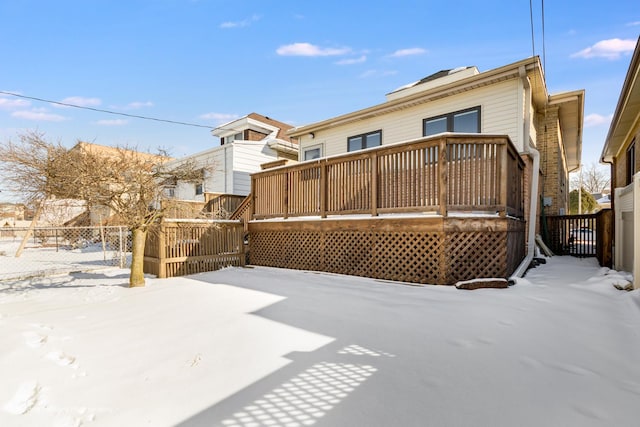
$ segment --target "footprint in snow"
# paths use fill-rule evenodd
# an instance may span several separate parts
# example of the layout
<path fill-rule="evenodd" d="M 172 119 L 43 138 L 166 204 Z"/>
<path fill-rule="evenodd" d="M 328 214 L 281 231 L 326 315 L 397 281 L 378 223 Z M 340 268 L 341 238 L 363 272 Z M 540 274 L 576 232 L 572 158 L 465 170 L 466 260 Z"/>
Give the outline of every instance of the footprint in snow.
<path fill-rule="evenodd" d="M 25 343 L 32 348 L 38 348 L 45 344 L 48 340 L 48 336 L 34 332 L 25 332 L 23 335 L 25 339 Z"/>
<path fill-rule="evenodd" d="M 36 381 L 28 381 L 21 384 L 14 395 L 3 407 L 4 411 L 16 415 L 21 415 L 26 413 L 32 409 L 37 402 L 40 388 Z"/>
<path fill-rule="evenodd" d="M 61 366 L 69 366 L 74 364 L 76 360 L 74 356 L 72 356 L 60 351 L 55 351 L 49 353 L 46 355 L 47 359 L 51 360 Z"/>

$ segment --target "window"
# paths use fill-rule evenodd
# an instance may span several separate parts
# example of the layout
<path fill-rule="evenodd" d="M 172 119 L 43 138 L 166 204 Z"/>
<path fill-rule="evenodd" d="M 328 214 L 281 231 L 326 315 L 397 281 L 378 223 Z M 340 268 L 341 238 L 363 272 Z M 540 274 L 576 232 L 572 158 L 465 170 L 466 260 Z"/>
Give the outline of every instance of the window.
<path fill-rule="evenodd" d="M 633 176 L 635 172 L 635 137 L 626 152 L 626 180 L 625 185 L 630 184 L 633 180 Z"/>
<path fill-rule="evenodd" d="M 322 154 L 321 146 L 315 146 L 304 150 L 304 155 L 303 160 L 308 161 L 306 160 L 311 160 L 321 158 Z"/>
<path fill-rule="evenodd" d="M 348 140 L 348 150 L 349 152 L 367 148 L 375 147 L 381 145 L 381 129 L 373 132 L 349 137 Z"/>
<path fill-rule="evenodd" d="M 165 195 L 165 197 L 170 198 L 175 198 L 175 187 L 171 186 L 173 187 L 165 187 L 164 191 Z"/>
<path fill-rule="evenodd" d="M 426 119 L 423 120 L 423 136 L 429 136 L 444 132 L 475 133 L 480 133 L 480 117 L 481 108 L 478 106 L 472 108 L 455 112 Z"/>
<path fill-rule="evenodd" d="M 242 140 L 243 138 L 243 134 L 241 131 L 240 133 L 236 133 L 236 134 L 224 137 L 221 145 L 231 143 L 236 140 Z"/>
<path fill-rule="evenodd" d="M 203 184 L 200 183 L 195 185 L 195 195 L 202 195 L 203 193 Z"/>

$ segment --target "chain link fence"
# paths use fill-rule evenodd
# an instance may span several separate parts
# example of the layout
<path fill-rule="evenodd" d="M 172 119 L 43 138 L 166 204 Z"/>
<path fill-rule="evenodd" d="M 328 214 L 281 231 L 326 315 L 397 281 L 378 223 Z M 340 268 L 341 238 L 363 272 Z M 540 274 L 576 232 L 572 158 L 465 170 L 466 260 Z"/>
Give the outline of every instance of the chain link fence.
<path fill-rule="evenodd" d="M 131 233 L 126 227 L 114 226 L 96 227 L 35 227 L 29 234 L 29 228 L 11 227 L 0 227 L 0 280 L 16 279 L 75 271 L 89 271 L 109 266 L 125 268 L 130 266 L 131 256 Z"/>

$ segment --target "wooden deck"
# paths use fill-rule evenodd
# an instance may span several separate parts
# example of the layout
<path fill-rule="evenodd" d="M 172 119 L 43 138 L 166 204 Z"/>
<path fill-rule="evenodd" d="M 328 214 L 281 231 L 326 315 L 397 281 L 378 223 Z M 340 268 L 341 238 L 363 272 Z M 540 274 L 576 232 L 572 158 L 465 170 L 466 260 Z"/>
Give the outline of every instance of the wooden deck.
<path fill-rule="evenodd" d="M 522 218 L 524 214 L 523 197 L 523 181 L 524 163 L 508 137 L 477 135 L 473 136 L 449 134 L 445 136 L 426 138 L 408 143 L 380 147 L 303 163 L 293 166 L 270 169 L 252 175 L 252 219 L 285 218 L 300 216 L 318 216 L 364 214 L 375 216 L 385 213 L 432 212 L 445 216 L 450 212 L 482 212 Z"/>
<path fill-rule="evenodd" d="M 303 163 L 297 165 L 266 170 L 252 175 L 252 193 L 250 197 L 249 247 L 251 264 L 322 271 L 417 283 L 446 284 L 481 277 L 508 277 L 524 257 L 525 239 L 524 204 L 524 162 L 507 136 L 447 134 Z"/>

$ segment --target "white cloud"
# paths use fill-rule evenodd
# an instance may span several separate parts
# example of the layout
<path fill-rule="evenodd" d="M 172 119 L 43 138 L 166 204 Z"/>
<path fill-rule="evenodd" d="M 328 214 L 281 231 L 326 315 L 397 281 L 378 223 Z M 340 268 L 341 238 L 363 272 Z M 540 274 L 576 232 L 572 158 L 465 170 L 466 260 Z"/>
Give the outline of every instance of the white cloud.
<path fill-rule="evenodd" d="M 38 121 L 59 122 L 67 120 L 65 117 L 57 114 L 48 113 L 44 111 L 16 111 L 11 114 L 12 117 L 24 119 L 29 120 Z"/>
<path fill-rule="evenodd" d="M 219 113 L 211 112 L 207 113 L 197 116 L 201 119 L 206 120 L 211 120 L 217 123 L 222 123 L 234 120 L 240 117 L 235 114 Z"/>
<path fill-rule="evenodd" d="M 640 21 L 633 21 L 635 22 L 631 22 L 625 25 L 629 26 L 640 26 Z"/>
<path fill-rule="evenodd" d="M 136 101 L 130 103 L 126 106 L 123 108 L 129 110 L 134 109 L 138 109 L 146 107 L 153 107 L 154 105 L 153 103 L 149 101 L 143 102 Z"/>
<path fill-rule="evenodd" d="M 308 56 L 312 57 L 321 56 L 331 56 L 342 55 L 350 53 L 352 49 L 346 48 L 324 48 L 308 43 L 295 43 L 287 45 L 279 47 L 276 51 L 277 54 L 283 56 Z"/>
<path fill-rule="evenodd" d="M 415 47 L 417 48 L 410 48 L 400 49 L 394 52 L 394 53 L 388 56 L 392 57 L 401 57 L 426 54 L 427 50 L 426 49 Z"/>
<path fill-rule="evenodd" d="M 336 62 L 337 65 L 349 65 L 366 62 L 367 58 L 366 55 L 363 55 L 357 58 L 350 58 L 341 60 Z"/>
<path fill-rule="evenodd" d="M 260 16 L 256 15 L 253 15 L 252 17 L 239 21 L 230 21 L 224 22 L 219 25 L 220 28 L 224 29 L 237 28 L 241 28 L 249 26 L 253 23 L 259 20 L 260 20 Z"/>
<path fill-rule="evenodd" d="M 613 39 L 603 40 L 596 43 L 594 45 L 582 50 L 571 55 L 571 57 L 589 58 L 600 57 L 608 59 L 618 59 L 624 54 L 630 54 L 634 49 L 636 44 L 636 40 L 628 39 L 621 39 L 615 38 Z"/>
<path fill-rule="evenodd" d="M 113 119 L 107 120 L 109 119 L 105 119 L 103 120 L 99 120 L 95 122 L 97 125 L 106 126 L 122 126 L 128 124 L 128 120 L 124 119 Z"/>
<path fill-rule="evenodd" d="M 584 127 L 593 127 L 603 125 L 607 125 L 611 122 L 613 115 L 604 116 L 599 114 L 593 113 L 585 116 L 584 121 Z"/>
<path fill-rule="evenodd" d="M 4 98 L 0 97 L 0 109 L 10 110 L 17 109 L 27 108 L 32 104 L 28 101 L 23 99 L 14 99 Z"/>
<path fill-rule="evenodd" d="M 69 104 L 81 107 L 93 107 L 101 105 L 102 101 L 98 98 L 89 98 L 77 96 L 73 96 L 71 97 L 67 97 L 60 101 L 60 102 L 65 104 Z M 68 108 L 62 105 L 56 104 L 51 104 L 59 108 Z"/>

